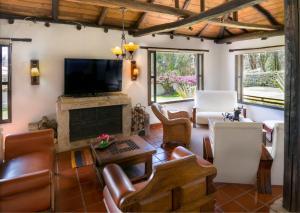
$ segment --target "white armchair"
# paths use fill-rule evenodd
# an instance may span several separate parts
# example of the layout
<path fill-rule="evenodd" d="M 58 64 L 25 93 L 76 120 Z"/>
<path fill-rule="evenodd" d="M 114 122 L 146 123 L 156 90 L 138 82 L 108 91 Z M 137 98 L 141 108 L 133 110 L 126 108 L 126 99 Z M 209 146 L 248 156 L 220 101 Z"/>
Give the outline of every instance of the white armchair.
<path fill-rule="evenodd" d="M 217 169 L 217 176 L 214 180 L 217 182 L 251 184 L 255 183 L 257 178 L 257 173 L 260 161 L 262 149 L 262 124 L 253 122 L 230 122 L 217 121 L 213 122 L 209 138 L 205 138 L 203 142 L 204 148 L 204 158 L 212 162 Z"/>
<path fill-rule="evenodd" d="M 273 161 L 271 169 L 271 181 L 272 185 L 283 185 L 284 164 L 284 124 L 285 123 L 281 122 L 280 123 L 276 123 L 274 126 L 273 133 L 273 138 L 272 147 L 267 147 L 267 149 L 272 157 Z"/>
<path fill-rule="evenodd" d="M 208 124 L 208 118 L 215 118 L 219 119 L 223 117 L 221 113 L 228 112 L 233 112 L 234 108 L 238 108 L 237 97 L 237 92 L 235 91 L 229 91 L 207 90 L 201 91 L 203 90 L 199 90 L 195 92 L 195 98 L 194 100 L 195 104 L 193 110 L 193 122 L 195 127 L 196 124 Z"/>

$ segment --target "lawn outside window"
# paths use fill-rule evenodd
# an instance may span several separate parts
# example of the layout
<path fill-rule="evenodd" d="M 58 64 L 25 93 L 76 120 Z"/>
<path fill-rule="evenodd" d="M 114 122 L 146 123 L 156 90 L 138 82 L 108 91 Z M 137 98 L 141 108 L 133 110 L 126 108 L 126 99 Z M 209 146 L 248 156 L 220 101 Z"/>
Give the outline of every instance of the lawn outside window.
<path fill-rule="evenodd" d="M 203 89 L 203 54 L 198 53 L 194 52 L 178 51 L 157 51 L 149 50 L 148 53 L 149 75 L 149 104 L 154 102 L 163 103 L 170 103 L 186 101 L 190 101 L 193 99 L 195 91 L 198 89 Z"/>
<path fill-rule="evenodd" d="M 236 55 L 236 87 L 238 94 L 239 102 L 241 103 L 258 105 L 268 107 L 283 109 L 284 107 L 284 78 L 285 74 L 284 69 L 285 65 L 284 54 L 284 50 L 273 50 L 271 51 L 265 51 L 261 52 L 247 53 Z"/>

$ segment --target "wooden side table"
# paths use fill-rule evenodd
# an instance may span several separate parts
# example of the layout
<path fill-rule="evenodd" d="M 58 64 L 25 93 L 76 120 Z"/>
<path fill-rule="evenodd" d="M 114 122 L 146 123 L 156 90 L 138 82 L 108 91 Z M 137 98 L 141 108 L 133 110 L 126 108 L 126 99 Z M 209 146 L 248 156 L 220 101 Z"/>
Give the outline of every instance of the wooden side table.
<path fill-rule="evenodd" d="M 127 174 L 132 182 L 138 182 L 142 180 L 146 179 L 151 176 L 152 170 L 152 156 L 156 151 L 154 147 L 153 147 L 140 137 L 136 135 L 135 136 L 125 137 L 118 137 L 116 142 L 104 150 L 96 149 L 93 143 L 90 146 L 92 153 L 93 158 L 97 169 L 99 178 L 103 187 L 105 185 L 104 181 L 102 177 L 102 173 L 104 168 L 107 164 L 115 163 L 121 166 Z M 139 171 L 133 175 L 127 172 L 125 167 L 135 167 L 135 171 Z M 140 163 L 144 164 L 144 172 L 139 172 L 140 168 L 138 168 L 137 164 L 142 164 Z"/>

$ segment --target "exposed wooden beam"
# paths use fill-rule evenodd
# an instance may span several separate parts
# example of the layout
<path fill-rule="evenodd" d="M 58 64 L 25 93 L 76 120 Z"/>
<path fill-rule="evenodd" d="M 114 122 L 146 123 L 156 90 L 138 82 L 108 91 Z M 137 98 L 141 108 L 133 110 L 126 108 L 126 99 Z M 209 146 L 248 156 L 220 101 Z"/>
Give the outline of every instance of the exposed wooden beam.
<path fill-rule="evenodd" d="M 238 11 L 234 11 L 233 14 L 233 19 L 234 21 L 238 21 Z"/>
<path fill-rule="evenodd" d="M 252 7 L 255 9 L 268 20 L 270 24 L 275 25 L 280 25 L 280 23 L 274 18 L 270 12 L 260 5 L 258 4 L 257 4 Z"/>
<path fill-rule="evenodd" d="M 54 20 L 58 20 L 58 14 L 59 0 L 52 0 L 52 17 Z"/>
<path fill-rule="evenodd" d="M 233 0 L 205 11 L 197 15 L 193 16 L 177 21 L 169 23 L 158 25 L 137 31 L 132 34 L 137 37 L 142 36 L 154 33 L 176 30 L 177 28 L 190 26 L 202 21 L 205 21 L 216 18 L 223 15 L 246 7 L 251 6 L 260 2 L 264 0 Z"/>
<path fill-rule="evenodd" d="M 205 0 L 200 0 L 200 12 L 206 11 L 205 10 Z"/>
<path fill-rule="evenodd" d="M 228 27 L 232 28 L 236 28 L 238 25 L 238 28 L 245 29 L 262 30 L 270 31 L 275 30 L 276 30 L 284 28 L 280 25 L 274 26 L 276 25 L 262 25 L 247 23 L 238 22 L 229 20 L 216 19 L 205 21 L 208 23 L 220 26 Z"/>
<path fill-rule="evenodd" d="M 225 32 L 231 36 L 235 35 L 230 31 L 230 30 L 225 28 Z"/>
<path fill-rule="evenodd" d="M 185 0 L 185 2 L 183 4 L 182 8 L 183 10 L 187 10 L 187 9 L 191 2 L 191 0 Z"/>
<path fill-rule="evenodd" d="M 179 0 L 174 0 L 175 6 L 175 8 L 179 8 Z"/>
<path fill-rule="evenodd" d="M 218 38 L 223 38 L 225 34 L 225 32 L 226 26 L 221 26 L 219 31 Z M 227 21 L 228 17 L 229 17 L 229 13 L 228 13 L 224 15 L 222 19 L 223 21 Z M 225 0 L 225 2 L 231 1 L 229 0 Z"/>
<path fill-rule="evenodd" d="M 300 12 L 299 8 L 300 4 L 300 0 L 284 0 L 285 8 L 285 16 L 286 30 L 285 41 L 286 45 L 285 52 L 285 92 L 284 127 L 284 167 L 283 206 L 287 211 L 285 212 L 300 212 L 300 158 L 300 136 L 299 132 L 300 116 L 300 86 L 299 82 L 300 76 L 300 22 Z M 274 210 L 270 209 L 270 211 L 276 211 L 274 208 Z M 285 210 L 278 210 L 282 212 Z"/>
<path fill-rule="evenodd" d="M 141 24 L 142 24 L 146 17 L 147 13 L 148 12 L 143 12 L 140 16 L 136 22 L 134 26 L 134 28 L 139 29 Z M 152 3 L 156 0 L 148 0 L 148 3 Z"/>
<path fill-rule="evenodd" d="M 39 22 L 46 22 L 58 24 L 77 25 L 81 25 L 85 27 L 91 27 L 118 30 L 122 30 L 122 28 L 117 26 L 108 25 L 104 25 L 100 26 L 99 25 L 95 23 L 81 22 L 75 21 L 77 22 L 72 21 L 57 19 L 59 20 L 55 20 L 51 18 L 45 17 L 31 17 L 18 15 L 14 15 L 2 13 L 0 13 L 0 19 L 11 19 L 33 21 L 33 20 Z M 131 28 L 125 27 L 125 30 L 129 31 L 133 29 Z"/>
<path fill-rule="evenodd" d="M 210 24 L 206 24 L 197 34 L 199 38 L 200 36 L 201 38 L 202 34 L 208 26 Z"/>
<path fill-rule="evenodd" d="M 145 12 L 154 12 L 167 14 L 177 16 L 186 17 L 196 14 L 192 12 L 187 10 L 183 10 L 176 8 L 163 5 L 148 3 L 150 2 L 144 2 L 133 0 L 67 0 L 65 1 L 97 6 L 101 6 L 117 8 L 122 7 L 129 8 L 127 9 Z"/>
<path fill-rule="evenodd" d="M 103 7 L 101 11 L 100 15 L 98 19 L 98 24 L 99 26 L 103 25 L 106 15 L 108 11 L 108 8 L 107 7 Z"/>
<path fill-rule="evenodd" d="M 182 8 L 184 10 L 186 10 L 188 7 L 191 1 L 192 0 L 185 0 L 183 5 Z M 175 30 L 173 31 L 169 32 L 172 34 L 176 34 Z M 178 18 L 178 20 L 179 20 L 179 19 Z"/>
<path fill-rule="evenodd" d="M 284 35 L 284 30 L 280 30 L 276 31 L 267 31 L 269 32 L 263 31 L 253 32 L 249 33 L 245 33 L 221 39 L 217 39 L 215 42 L 218 44 L 230 43 L 233 42 L 245 40 L 248 40 L 262 38 L 266 38 L 271 37 Z"/>

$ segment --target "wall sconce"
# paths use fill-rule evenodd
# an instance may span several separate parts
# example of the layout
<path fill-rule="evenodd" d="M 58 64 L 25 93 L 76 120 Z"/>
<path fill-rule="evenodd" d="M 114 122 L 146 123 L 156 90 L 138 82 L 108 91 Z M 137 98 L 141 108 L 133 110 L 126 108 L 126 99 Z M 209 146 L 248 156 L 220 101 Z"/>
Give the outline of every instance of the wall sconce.
<path fill-rule="evenodd" d="M 39 79 L 40 77 L 39 62 L 38 60 L 31 60 L 31 68 L 30 72 L 31 80 L 31 85 L 38 85 L 40 84 Z"/>
<path fill-rule="evenodd" d="M 135 79 L 136 81 L 139 74 L 139 70 L 136 65 L 136 61 L 131 61 L 131 80 L 135 81 Z"/>

